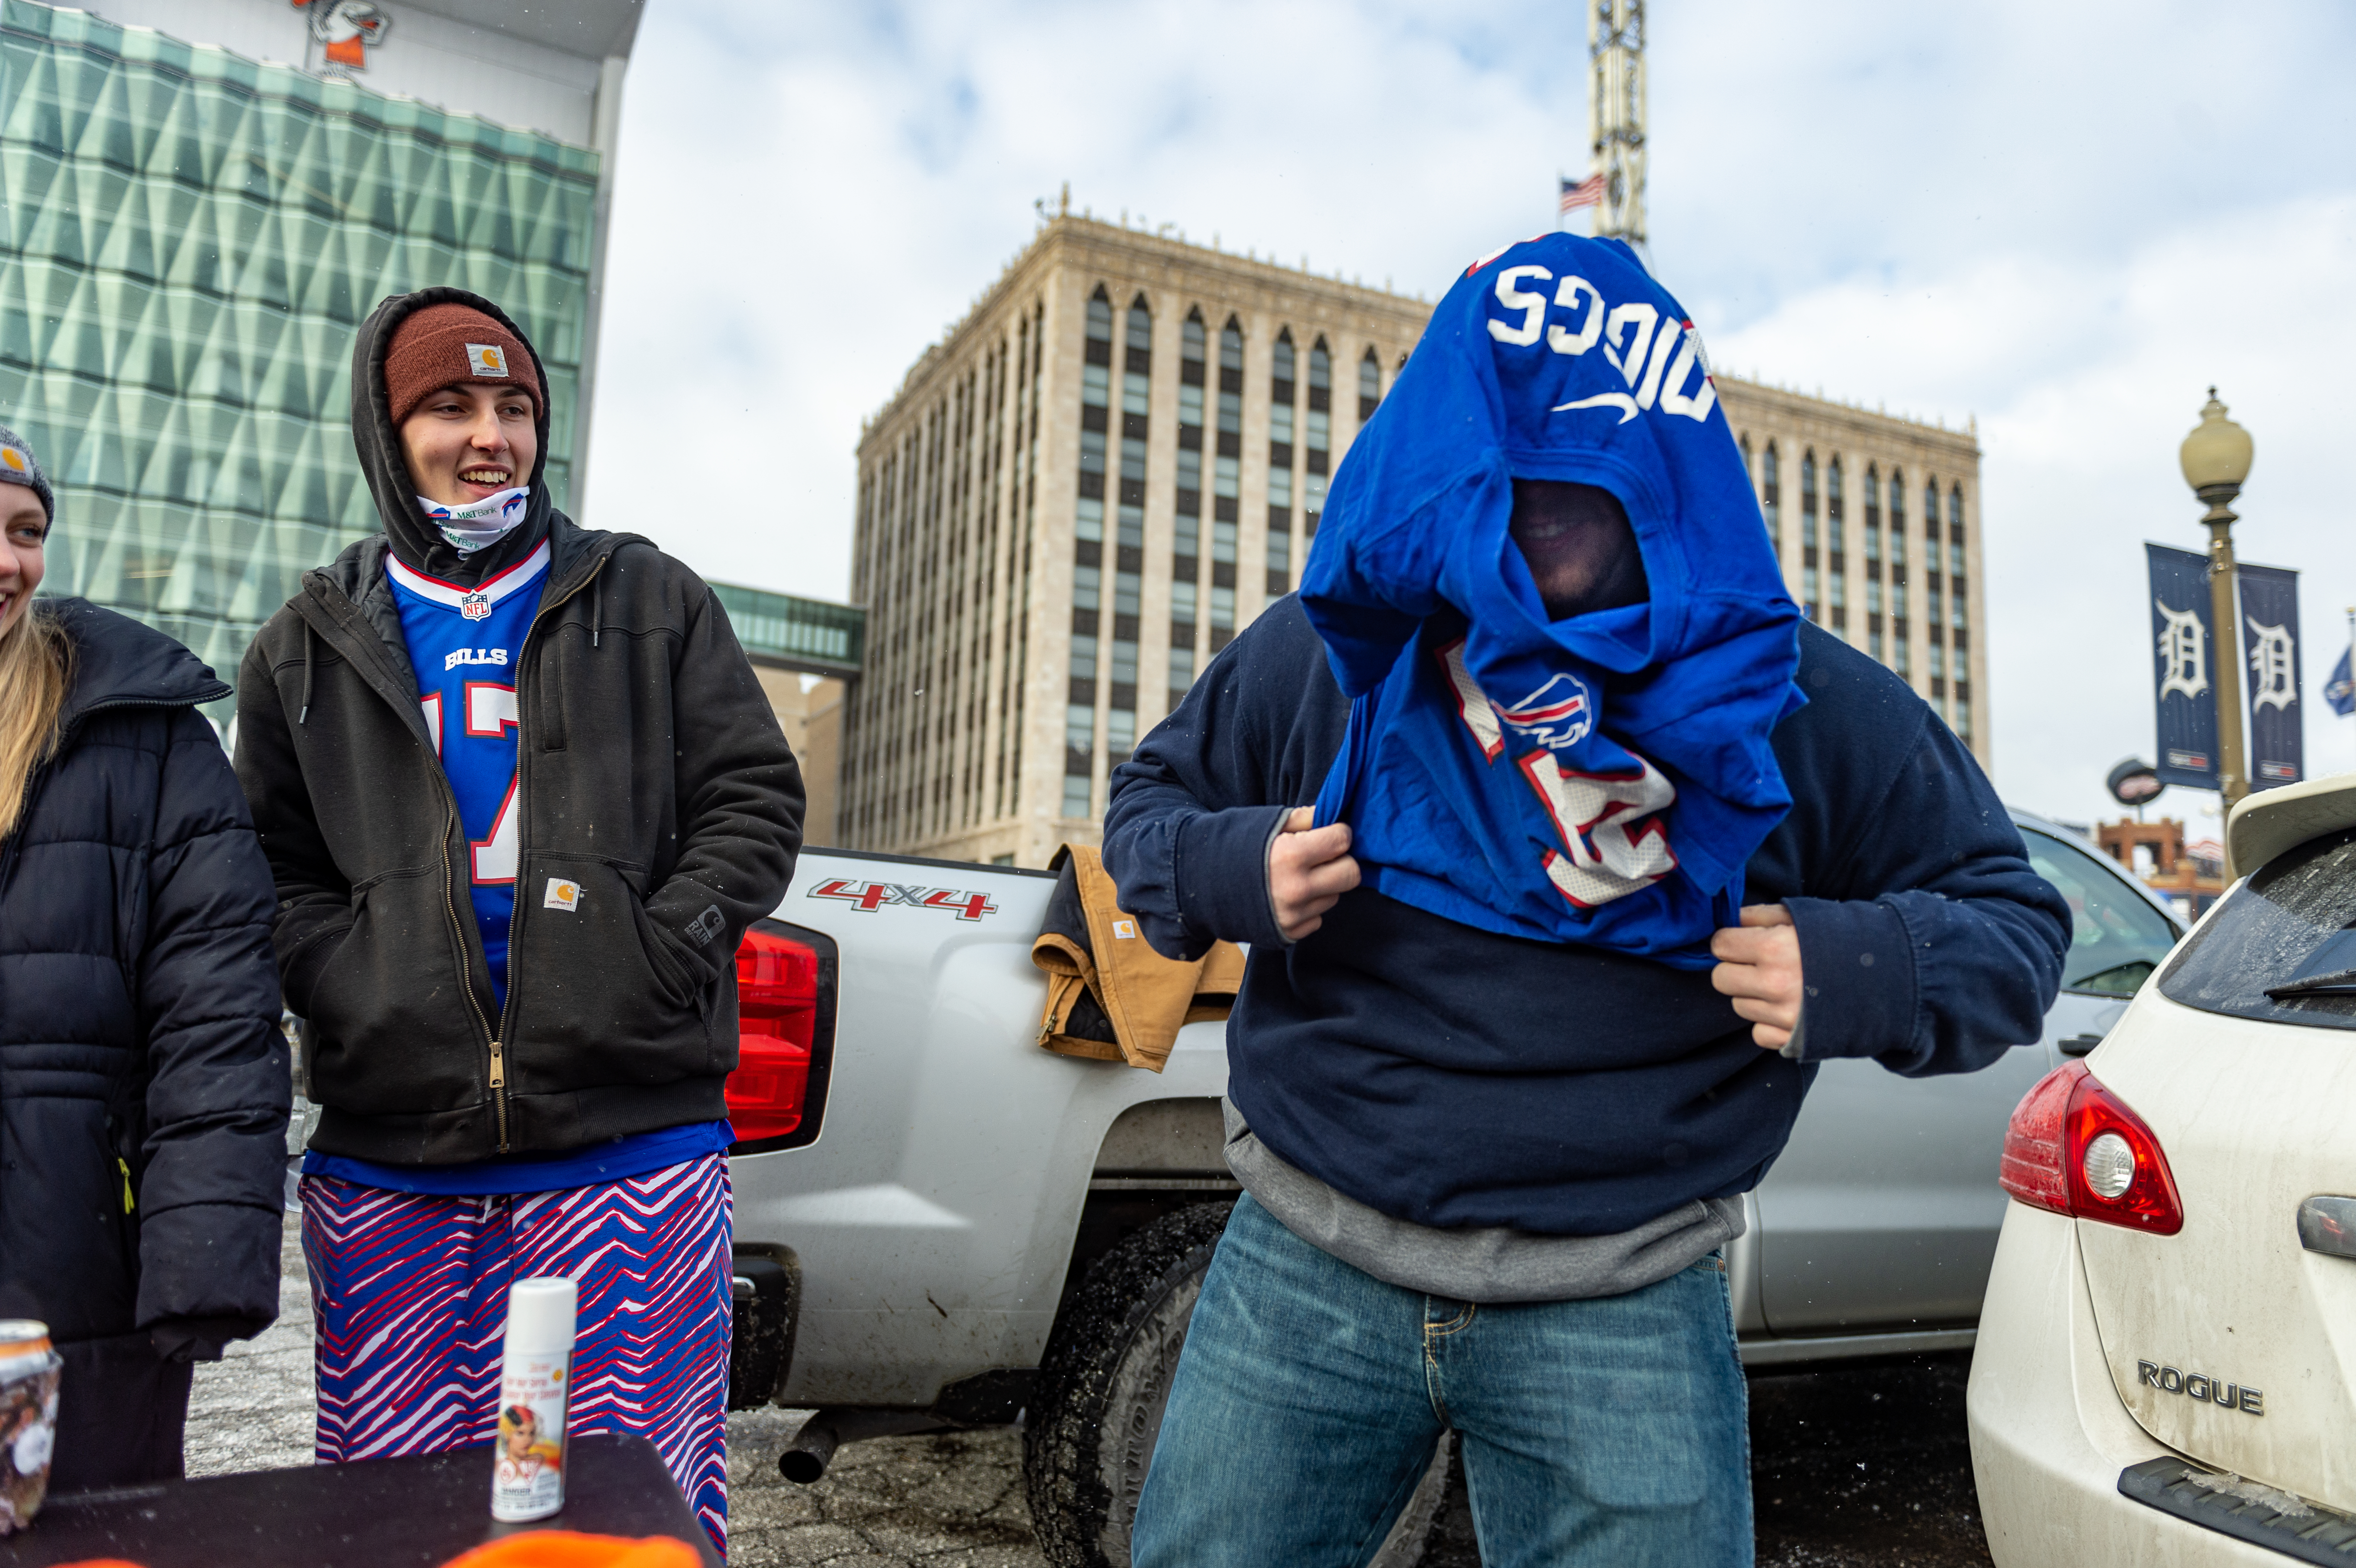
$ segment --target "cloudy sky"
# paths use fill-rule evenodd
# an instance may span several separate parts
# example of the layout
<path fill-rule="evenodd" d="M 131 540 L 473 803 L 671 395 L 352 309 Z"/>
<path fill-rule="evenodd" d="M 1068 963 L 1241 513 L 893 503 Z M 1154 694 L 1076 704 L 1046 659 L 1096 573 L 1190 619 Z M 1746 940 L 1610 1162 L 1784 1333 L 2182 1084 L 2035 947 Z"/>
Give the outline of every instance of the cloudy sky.
<path fill-rule="evenodd" d="M 1997 782 L 2014 803 L 2083 822 L 2109 810 L 2100 777 L 2123 754 L 2151 754 L 2150 656 L 2141 540 L 2204 543 L 2174 455 L 2212 382 L 2257 443 L 2236 538 L 2243 559 L 2302 569 L 2309 773 L 2356 768 L 2356 721 L 2331 717 L 2318 695 L 2356 601 L 2356 517 L 2329 461 L 2350 445 L 2356 279 L 2356 9 L 2340 4 L 1785 5 L 1654 0 L 1650 47 L 1653 261 L 1703 328 L 1722 368 L 1980 432 Z M 707 575 L 811 596 L 845 597 L 858 427 L 1032 235 L 1034 202 L 1069 181 L 1075 206 L 1180 224 L 1189 235 L 1435 297 L 1469 258 L 1550 224 L 1555 175 L 1585 173 L 1584 15 L 1575 4 L 1505 8 L 1410 0 L 1053 4 L 649 0 L 626 87 L 587 520 L 653 532 Z M 2162 809 L 2199 816 L 2202 798 L 2175 791 Z"/>

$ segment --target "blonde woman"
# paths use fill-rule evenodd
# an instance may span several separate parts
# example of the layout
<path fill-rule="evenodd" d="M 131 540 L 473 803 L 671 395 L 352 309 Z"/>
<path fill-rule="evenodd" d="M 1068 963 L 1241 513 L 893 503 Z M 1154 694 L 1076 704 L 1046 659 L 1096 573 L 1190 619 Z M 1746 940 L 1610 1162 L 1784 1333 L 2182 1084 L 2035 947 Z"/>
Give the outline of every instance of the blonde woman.
<path fill-rule="evenodd" d="M 0 426 L 0 1316 L 45 1321 L 65 1359 L 51 1491 L 178 1477 L 192 1362 L 266 1327 L 275 1315 L 290 1080 L 270 937 L 273 887 L 228 759 L 197 707 L 230 690 L 177 641 L 82 600 L 35 601 L 54 520 L 55 495 L 30 446 Z"/>

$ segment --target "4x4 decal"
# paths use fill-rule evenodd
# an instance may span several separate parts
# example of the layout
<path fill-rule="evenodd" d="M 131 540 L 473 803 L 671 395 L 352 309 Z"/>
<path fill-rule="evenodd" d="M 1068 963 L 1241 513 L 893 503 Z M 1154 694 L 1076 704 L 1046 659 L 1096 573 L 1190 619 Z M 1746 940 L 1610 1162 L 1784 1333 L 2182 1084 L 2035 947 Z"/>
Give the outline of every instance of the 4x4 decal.
<path fill-rule="evenodd" d="M 872 912 L 886 904 L 951 911 L 961 920 L 975 921 L 998 910 L 987 893 L 954 889 L 878 882 L 858 882 L 833 878 L 812 888 L 807 897 L 848 901 L 862 912 Z"/>

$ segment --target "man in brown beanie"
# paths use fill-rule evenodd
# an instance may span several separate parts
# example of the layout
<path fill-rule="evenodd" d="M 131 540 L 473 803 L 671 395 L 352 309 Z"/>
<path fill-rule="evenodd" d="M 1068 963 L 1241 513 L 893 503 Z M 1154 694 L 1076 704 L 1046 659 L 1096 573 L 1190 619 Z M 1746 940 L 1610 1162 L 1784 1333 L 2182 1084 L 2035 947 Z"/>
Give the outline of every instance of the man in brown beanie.
<path fill-rule="evenodd" d="M 517 1278 L 562 1275 L 580 1290 L 569 1430 L 636 1432 L 653 1440 L 716 1543 L 724 1544 L 731 1247 L 724 1079 L 736 1061 L 735 944 L 783 896 L 799 844 L 803 794 L 795 762 L 723 610 L 702 581 L 637 534 L 588 532 L 553 507 L 543 483 L 551 417 L 549 380 L 524 335 L 487 299 L 438 287 L 385 301 L 361 327 L 352 368 L 353 439 L 384 528 L 316 571 L 258 635 L 241 669 L 238 765 L 277 885 L 276 953 L 289 1006 L 308 1020 L 307 1093 L 324 1110 L 304 1161 L 304 1228 L 316 1307 L 317 1456 L 328 1462 L 487 1444 L 497 1429 L 506 1289 Z"/>

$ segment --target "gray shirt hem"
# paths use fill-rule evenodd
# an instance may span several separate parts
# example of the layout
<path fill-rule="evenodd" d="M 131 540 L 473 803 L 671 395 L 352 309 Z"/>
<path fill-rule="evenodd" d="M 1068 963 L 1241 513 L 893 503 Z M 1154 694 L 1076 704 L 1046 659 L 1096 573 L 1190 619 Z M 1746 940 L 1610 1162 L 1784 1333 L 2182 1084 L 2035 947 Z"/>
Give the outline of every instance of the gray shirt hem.
<path fill-rule="evenodd" d="M 1599 1236 L 1555 1236 L 1496 1227 L 1443 1229 L 1397 1219 L 1347 1196 L 1284 1161 L 1256 1138 L 1233 1104 L 1223 1100 L 1226 1159 L 1233 1175 L 1260 1205 L 1300 1239 L 1394 1286 L 1478 1305 L 1579 1299 L 1621 1295 L 1672 1276 L 1744 1232 L 1746 1222 L 1740 1198 L 1695 1200 L 1625 1232 Z"/>

